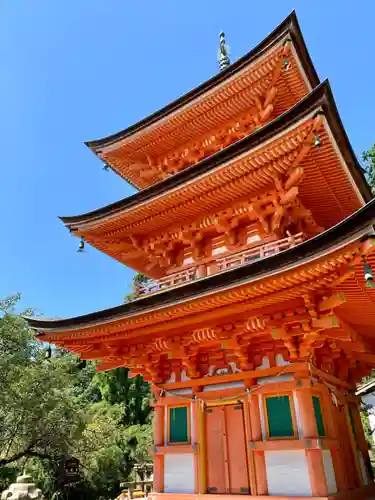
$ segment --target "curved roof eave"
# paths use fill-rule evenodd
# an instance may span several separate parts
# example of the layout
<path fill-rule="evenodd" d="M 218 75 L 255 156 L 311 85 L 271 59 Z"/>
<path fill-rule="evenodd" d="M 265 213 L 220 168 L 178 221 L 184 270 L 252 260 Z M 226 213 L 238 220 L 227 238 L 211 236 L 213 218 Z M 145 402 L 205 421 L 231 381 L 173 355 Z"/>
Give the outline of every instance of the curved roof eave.
<path fill-rule="evenodd" d="M 284 35 L 289 32 L 295 45 L 296 50 L 312 88 L 318 85 L 320 81 L 309 54 L 294 10 L 290 15 L 261 42 L 256 47 L 222 71 L 192 90 L 168 104 L 164 107 L 129 127 L 119 132 L 97 140 L 85 141 L 85 143 L 93 152 L 99 152 L 100 148 L 106 147 L 126 138 L 164 118 L 180 107 L 185 105 L 207 92 L 241 70 L 252 61 L 256 59 L 266 50 L 280 39 Z"/>
<path fill-rule="evenodd" d="M 130 209 L 138 204 L 151 201 L 158 196 L 175 188 L 190 180 L 207 172 L 245 152 L 250 150 L 301 119 L 315 109 L 322 105 L 325 114 L 342 154 L 357 185 L 365 200 L 369 201 L 372 197 L 361 167 L 354 153 L 344 128 L 336 106 L 328 80 L 325 80 L 309 94 L 292 108 L 264 126 L 243 139 L 236 142 L 178 173 L 128 197 L 106 206 L 87 213 L 75 216 L 64 216 L 59 218 L 72 231 L 79 230 L 78 225 L 92 222 Z"/>
<path fill-rule="evenodd" d="M 177 288 L 167 290 L 111 308 L 73 318 L 50 320 L 38 318 L 26 318 L 29 326 L 43 334 L 54 330 L 67 331 L 88 327 L 99 322 L 106 322 L 151 311 L 156 308 L 169 306 L 177 301 L 194 299 L 210 290 L 214 293 L 230 283 L 233 287 L 237 286 L 250 279 L 261 279 L 265 273 L 276 272 L 282 272 L 283 268 L 290 265 L 298 266 L 301 259 L 313 256 L 320 252 L 327 251 L 339 243 L 356 236 L 360 237 L 364 230 L 375 222 L 375 198 L 339 224 L 296 246 L 262 260 L 257 261 L 194 281 Z"/>

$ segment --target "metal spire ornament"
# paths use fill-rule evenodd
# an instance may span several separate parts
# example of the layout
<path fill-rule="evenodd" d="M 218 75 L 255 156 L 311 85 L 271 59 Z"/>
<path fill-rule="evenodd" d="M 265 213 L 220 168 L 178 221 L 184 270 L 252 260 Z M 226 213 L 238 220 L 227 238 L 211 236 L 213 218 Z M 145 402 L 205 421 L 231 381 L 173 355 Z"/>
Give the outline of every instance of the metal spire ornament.
<path fill-rule="evenodd" d="M 218 54 L 218 59 L 220 70 L 221 71 L 225 69 L 230 65 L 230 61 L 229 57 L 230 53 L 230 49 L 228 45 L 225 40 L 225 35 L 223 31 L 221 31 L 220 34 L 220 44 Z"/>

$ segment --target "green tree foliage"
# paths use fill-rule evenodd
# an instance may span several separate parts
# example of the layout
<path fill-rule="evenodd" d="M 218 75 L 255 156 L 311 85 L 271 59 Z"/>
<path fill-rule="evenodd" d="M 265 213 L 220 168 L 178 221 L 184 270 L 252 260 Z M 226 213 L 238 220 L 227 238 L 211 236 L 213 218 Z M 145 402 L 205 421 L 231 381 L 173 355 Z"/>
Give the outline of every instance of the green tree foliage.
<path fill-rule="evenodd" d="M 375 194 L 375 143 L 370 149 L 366 151 L 362 154 L 363 166 L 365 172 L 366 178 L 369 184 L 373 194 Z"/>
<path fill-rule="evenodd" d="M 144 382 L 143 378 L 138 375 L 133 378 L 129 378 L 129 370 L 125 368 L 118 369 L 103 373 L 98 373 L 93 380 L 93 385 L 99 389 L 102 399 L 112 405 L 119 404 L 122 409 L 121 423 L 126 426 L 139 424 L 143 425 L 149 422 L 151 410 L 150 403 L 150 391 L 149 384 Z"/>
<path fill-rule="evenodd" d="M 140 287 L 142 287 L 142 285 L 146 285 L 147 283 L 152 281 L 152 279 L 148 277 L 143 274 L 138 272 L 134 276 L 132 282 L 132 289 L 131 293 L 126 294 L 124 300 L 126 302 L 130 302 L 135 299 L 139 295 Z"/>
<path fill-rule="evenodd" d="M 2 315 L 0 322 L 0 423 L 0 467 L 22 458 L 35 457 L 54 459 L 57 454 L 65 453 L 79 432 L 82 423 L 80 406 L 70 396 L 69 389 L 72 379 L 66 368 L 66 362 L 53 358 L 48 362 L 45 357 L 43 349 L 38 345 L 23 319 L 11 312 L 19 297 L 15 296 L 1 303 Z"/>
<path fill-rule="evenodd" d="M 0 491 L 6 487 L 25 466 L 49 498 L 59 491 L 64 499 L 66 492 L 64 470 L 64 462 L 71 456 L 78 458 L 81 464 L 80 479 L 70 490 L 69 499 L 107 499 L 116 497 L 119 493 L 121 482 L 128 480 L 134 463 L 149 462 L 148 449 L 151 443 L 151 416 L 149 387 L 141 377 L 130 378 L 128 370 L 124 368 L 105 373 L 96 373 L 94 362 L 81 361 L 75 356 L 62 350 L 52 349 L 52 357 L 46 358 L 46 346 L 35 341 L 34 335 L 20 315 L 15 314 L 13 309 L 20 297 L 16 295 L 0 302 Z"/>

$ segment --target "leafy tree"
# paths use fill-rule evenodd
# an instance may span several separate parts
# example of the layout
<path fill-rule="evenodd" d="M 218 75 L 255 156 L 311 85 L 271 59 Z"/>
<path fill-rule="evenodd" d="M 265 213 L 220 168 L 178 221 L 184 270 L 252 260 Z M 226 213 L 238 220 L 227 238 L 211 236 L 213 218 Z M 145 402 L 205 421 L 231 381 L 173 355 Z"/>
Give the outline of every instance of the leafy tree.
<path fill-rule="evenodd" d="M 121 406 L 123 413 L 121 419 L 121 423 L 126 426 L 139 424 L 143 425 L 149 423 L 151 410 L 150 403 L 150 391 L 149 384 L 145 382 L 139 374 L 134 378 L 129 378 L 129 370 L 126 368 L 120 368 L 111 371 L 97 374 L 93 380 L 93 385 L 99 388 L 102 398 L 110 404 L 117 404 Z"/>
<path fill-rule="evenodd" d="M 366 151 L 362 154 L 363 166 L 367 180 L 369 184 L 373 194 L 375 194 L 375 143 L 370 149 Z"/>
<path fill-rule="evenodd" d="M 45 358 L 45 352 L 41 345 L 36 342 L 33 335 L 22 318 L 12 313 L 12 309 L 19 299 L 19 295 L 1 302 L 2 317 L 0 319 L 0 423 L 0 468 L 23 458 L 38 457 L 53 460 L 59 455 L 65 452 L 78 433 L 82 424 L 82 411 L 80 405 L 70 397 L 67 387 L 71 381 L 66 364 L 53 358 L 48 362 Z"/>
<path fill-rule="evenodd" d="M 130 302 L 136 298 L 139 294 L 140 292 L 140 288 L 144 285 L 152 281 L 152 278 L 150 278 L 143 274 L 138 272 L 134 276 L 132 282 L 132 292 L 125 295 L 124 301 L 126 302 Z"/>
<path fill-rule="evenodd" d="M 80 479 L 69 491 L 69 499 L 108 499 L 116 497 L 120 490 L 120 482 L 127 480 L 135 463 L 149 460 L 148 451 L 151 440 L 149 389 L 142 377 L 130 378 L 126 368 L 103 374 L 96 373 L 94 362 L 86 362 L 63 350 L 53 348 L 52 356 L 47 359 L 45 346 L 35 341 L 34 335 L 20 315 L 14 314 L 14 308 L 20 297 L 16 295 L 0 302 L 0 491 L 13 481 L 16 475 L 26 467 L 48 498 L 58 495 L 64 500 L 66 496 L 64 465 L 66 459 L 73 456 L 79 459 L 82 466 Z"/>

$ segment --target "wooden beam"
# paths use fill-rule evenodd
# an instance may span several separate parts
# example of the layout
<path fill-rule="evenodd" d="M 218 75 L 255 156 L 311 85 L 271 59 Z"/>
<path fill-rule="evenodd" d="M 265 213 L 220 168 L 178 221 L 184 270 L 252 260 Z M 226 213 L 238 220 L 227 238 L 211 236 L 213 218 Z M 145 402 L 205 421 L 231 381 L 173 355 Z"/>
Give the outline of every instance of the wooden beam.
<path fill-rule="evenodd" d="M 262 370 L 254 370 L 221 376 L 215 376 L 196 379 L 166 384 L 159 385 L 159 388 L 167 390 L 195 387 L 203 385 L 209 385 L 253 379 L 256 379 L 266 377 L 275 376 L 282 370 L 283 374 L 296 372 L 307 368 L 307 364 L 303 362 L 297 362 L 290 365 L 282 367 L 279 366 Z"/>
<path fill-rule="evenodd" d="M 348 389 L 354 390 L 355 389 L 355 385 L 354 384 L 350 384 L 338 378 L 319 369 L 312 365 L 311 364 L 311 369 L 312 373 L 333 384 L 334 385 Z"/>
<path fill-rule="evenodd" d="M 344 294 L 339 292 L 340 293 L 335 293 L 329 297 L 325 298 L 324 298 L 318 303 L 317 308 L 319 312 L 323 312 L 329 310 L 331 310 L 345 303 L 346 299 Z"/>
<path fill-rule="evenodd" d="M 330 315 L 325 317 L 317 318 L 312 318 L 311 323 L 313 328 L 320 329 L 325 329 L 336 328 L 340 326 L 338 319 L 335 315 Z"/>

